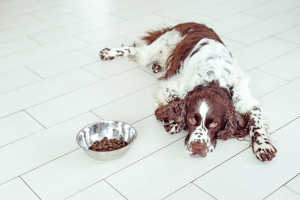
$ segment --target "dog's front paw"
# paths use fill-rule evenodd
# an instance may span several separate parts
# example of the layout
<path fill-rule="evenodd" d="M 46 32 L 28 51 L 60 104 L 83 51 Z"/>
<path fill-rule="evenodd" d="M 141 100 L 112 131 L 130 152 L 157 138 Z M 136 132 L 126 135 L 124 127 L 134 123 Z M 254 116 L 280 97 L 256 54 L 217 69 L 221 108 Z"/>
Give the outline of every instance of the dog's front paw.
<path fill-rule="evenodd" d="M 258 159 L 262 161 L 271 161 L 275 156 L 277 152 L 277 150 L 273 144 L 272 146 L 270 139 L 262 136 L 259 136 L 255 138 L 256 139 L 252 141 L 252 149 L 257 158 Z"/>
<path fill-rule="evenodd" d="M 106 48 L 102 49 L 100 52 L 99 50 L 99 55 L 100 59 L 105 61 L 110 60 L 112 60 L 116 57 L 114 56 L 116 55 L 112 54 L 112 50 L 108 48 Z"/>
<path fill-rule="evenodd" d="M 170 120 L 165 120 L 164 122 L 163 120 L 163 125 L 167 133 L 171 134 L 175 134 L 180 132 L 181 130 L 180 126 L 174 121 L 172 120 L 168 121 Z"/>

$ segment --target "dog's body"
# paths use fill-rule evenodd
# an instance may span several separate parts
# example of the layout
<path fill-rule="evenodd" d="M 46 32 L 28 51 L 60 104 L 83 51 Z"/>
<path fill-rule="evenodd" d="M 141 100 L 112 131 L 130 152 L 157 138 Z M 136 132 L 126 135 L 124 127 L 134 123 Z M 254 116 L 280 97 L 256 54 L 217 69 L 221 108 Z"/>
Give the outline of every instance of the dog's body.
<path fill-rule="evenodd" d="M 272 159 L 277 151 L 271 143 L 262 115 L 260 106 L 257 100 L 252 96 L 248 86 L 248 81 L 228 50 L 215 32 L 204 25 L 195 23 L 186 23 L 156 31 L 150 32 L 142 39 L 145 43 L 140 44 L 129 47 L 123 47 L 115 49 L 103 49 L 100 53 L 101 60 L 110 60 L 116 57 L 130 57 L 143 66 L 152 66 L 153 72 L 162 75 L 159 79 L 160 85 L 156 95 L 157 102 L 159 106 L 155 113 L 158 119 L 162 121 L 167 132 L 173 134 L 185 129 L 189 133 L 186 139 L 186 148 L 191 154 L 204 156 L 209 152 L 213 151 L 215 147 L 217 138 L 226 139 L 232 137 L 238 137 L 239 133 L 243 131 L 242 136 L 250 135 L 252 148 L 257 158 L 263 161 Z"/>

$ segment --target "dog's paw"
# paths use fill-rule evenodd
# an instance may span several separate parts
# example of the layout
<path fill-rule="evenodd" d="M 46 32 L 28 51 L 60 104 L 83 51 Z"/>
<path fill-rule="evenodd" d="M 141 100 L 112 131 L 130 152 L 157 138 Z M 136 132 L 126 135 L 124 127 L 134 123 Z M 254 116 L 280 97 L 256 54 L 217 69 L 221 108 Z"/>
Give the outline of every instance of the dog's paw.
<path fill-rule="evenodd" d="M 162 67 L 157 63 L 153 63 L 152 66 L 152 72 L 154 73 L 158 73 L 162 71 Z"/>
<path fill-rule="evenodd" d="M 108 48 L 105 48 L 100 51 L 99 52 L 99 56 L 101 60 L 105 61 L 109 60 L 113 60 L 116 56 L 112 51 L 112 50 Z"/>
<path fill-rule="evenodd" d="M 262 136 L 258 137 L 257 136 L 256 140 L 252 141 L 252 149 L 257 158 L 258 159 L 262 161 L 271 161 L 275 156 L 277 152 L 277 149 L 271 143 L 269 139 Z"/>
<path fill-rule="evenodd" d="M 180 132 L 181 131 L 180 127 L 175 121 L 171 120 L 170 121 L 166 120 L 168 121 L 163 121 L 163 125 L 167 133 L 171 134 L 175 134 Z"/>

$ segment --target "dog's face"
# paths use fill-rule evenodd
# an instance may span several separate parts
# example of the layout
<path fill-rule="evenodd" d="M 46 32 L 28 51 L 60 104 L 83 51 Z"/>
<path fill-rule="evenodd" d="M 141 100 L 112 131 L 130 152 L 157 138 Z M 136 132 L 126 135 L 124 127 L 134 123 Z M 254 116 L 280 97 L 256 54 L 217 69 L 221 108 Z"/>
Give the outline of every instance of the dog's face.
<path fill-rule="evenodd" d="M 185 146 L 188 152 L 192 155 L 198 155 L 204 157 L 206 156 L 208 152 L 212 152 L 215 148 L 217 139 L 226 139 L 234 137 L 238 130 L 236 129 L 245 127 L 245 124 L 240 114 L 235 111 L 230 93 L 226 89 L 222 88 L 216 83 L 212 82 L 207 86 L 198 86 L 188 93 L 184 99 L 175 99 L 167 104 L 158 108 L 155 112 L 155 114 L 158 120 L 162 121 L 167 132 L 176 133 L 182 130 L 187 130 L 188 134 L 185 139 Z"/>
<path fill-rule="evenodd" d="M 208 152 L 212 152 L 215 148 L 217 142 L 217 138 L 226 139 L 232 137 L 237 129 L 237 124 L 236 113 L 233 106 L 231 96 L 227 90 L 218 86 L 218 84 L 212 84 L 208 86 L 195 88 L 193 91 L 188 94 L 184 100 L 185 101 L 186 117 L 186 127 L 188 134 L 185 140 L 185 146 L 188 152 L 193 155 L 198 155 L 204 157 L 206 156 Z"/>
<path fill-rule="evenodd" d="M 188 134 L 185 140 L 186 149 L 193 155 L 199 155 L 205 157 L 208 152 L 212 152 L 216 145 L 218 133 L 224 128 L 225 122 L 226 110 L 227 106 L 223 102 L 220 96 L 215 95 L 209 98 L 204 98 L 200 95 L 199 98 L 195 97 L 187 104 L 187 114 L 186 121 L 188 132 Z"/>

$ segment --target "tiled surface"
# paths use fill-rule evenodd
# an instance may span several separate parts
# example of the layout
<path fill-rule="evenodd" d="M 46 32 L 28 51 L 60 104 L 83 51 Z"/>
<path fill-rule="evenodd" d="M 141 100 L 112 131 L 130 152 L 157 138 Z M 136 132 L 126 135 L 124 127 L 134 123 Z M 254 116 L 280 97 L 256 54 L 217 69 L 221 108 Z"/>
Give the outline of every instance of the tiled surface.
<path fill-rule="evenodd" d="M 57 200 L 68 198 L 73 200 L 95 198 L 94 193 L 105 199 L 128 200 L 143 199 L 208 199 L 249 199 L 253 200 L 266 198 L 271 200 L 292 199 L 300 199 L 299 176 L 295 177 L 300 171 L 299 154 L 300 94 L 300 75 L 299 64 L 300 4 L 298 0 L 213 0 L 209 1 L 189 0 L 144 1 L 100 0 L 1 0 L 0 5 L 0 154 L 0 199 Z M 156 90 L 155 78 L 146 70 L 127 60 L 119 60 L 103 63 L 98 60 L 98 50 L 105 47 L 115 47 L 121 44 L 129 44 L 145 31 L 185 21 L 195 21 L 204 23 L 214 28 L 236 58 L 239 64 L 251 78 L 250 86 L 254 95 L 260 100 L 272 132 L 279 150 L 277 158 L 269 163 L 259 163 L 248 148 L 248 143 L 234 140 L 219 142 L 215 152 L 204 159 L 190 158 L 183 148 L 183 134 L 168 136 L 152 114 L 156 107 L 153 95 Z M 77 146 L 74 140 L 76 132 L 83 126 L 100 118 L 109 119 L 117 119 L 134 124 L 138 132 L 138 138 L 128 153 L 120 159 L 107 162 L 94 161 L 86 156 Z"/>
<path fill-rule="evenodd" d="M 270 163 L 263 163 L 257 162 L 256 158 L 249 153 L 250 150 L 244 152 L 213 171 L 198 179 L 195 183 L 208 192 L 214 194 L 219 199 L 261 199 L 271 193 L 274 189 L 279 187 L 291 178 L 295 176 L 296 172 L 300 170 L 300 159 L 295 159 L 300 152 L 300 148 L 296 148 L 300 135 L 296 133 L 300 127 L 299 118 L 288 126 L 281 129 L 277 132 L 275 134 L 280 142 L 278 145 L 280 151 L 275 159 Z M 243 167 L 240 163 L 244 163 Z M 214 189 L 218 187 L 218 191 Z M 242 182 L 248 184 L 241 184 Z"/>
<path fill-rule="evenodd" d="M 33 194 L 32 192 L 20 178 L 17 178 L 5 184 L 0 186 L 0 198 L 3 199 L 12 199 L 10 200 L 19 199 L 34 200 L 38 200 L 38 197 Z"/>
<path fill-rule="evenodd" d="M 190 184 L 188 185 L 176 192 L 170 196 L 165 199 L 168 200 L 182 200 L 188 198 L 193 199 L 210 200 L 214 200 L 215 198 L 209 195 L 194 185 L 192 184 Z"/>
<path fill-rule="evenodd" d="M 287 188 L 297 193 L 298 194 L 300 194 L 300 178 L 299 173 L 297 177 L 296 177 L 290 182 L 286 185 Z"/>
<path fill-rule="evenodd" d="M 294 200 L 300 200 L 300 199 L 299 195 L 298 195 L 284 187 L 281 188 L 273 194 L 269 196 L 266 200 L 279 200 L 283 199 Z"/>
<path fill-rule="evenodd" d="M 103 181 L 101 181 L 101 182 L 91 187 L 90 187 L 86 190 L 84 190 L 84 191 L 69 197 L 68 199 L 71 200 L 81 200 L 94 199 L 95 197 L 95 195 L 97 195 L 101 196 L 101 199 L 121 200 L 125 200 L 125 198 L 123 197 L 116 191 L 106 183 Z"/>

